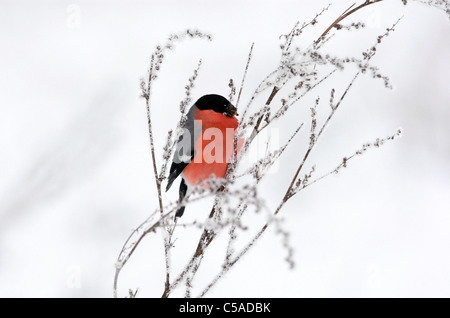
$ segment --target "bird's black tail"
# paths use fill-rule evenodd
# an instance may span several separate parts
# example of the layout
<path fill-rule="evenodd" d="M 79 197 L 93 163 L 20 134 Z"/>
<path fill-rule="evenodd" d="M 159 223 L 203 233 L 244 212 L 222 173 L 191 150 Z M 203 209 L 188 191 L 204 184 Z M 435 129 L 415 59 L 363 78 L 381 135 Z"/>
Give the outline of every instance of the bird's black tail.
<path fill-rule="evenodd" d="M 168 182 L 166 188 L 166 192 L 169 190 L 175 180 L 182 172 L 190 162 L 183 162 L 177 163 L 173 162 L 171 166 L 168 178 Z"/>
<path fill-rule="evenodd" d="M 185 182 L 183 178 L 181 180 L 179 191 L 179 202 L 182 202 L 184 199 L 186 195 L 187 189 L 187 185 Z M 182 216 L 184 213 L 185 207 L 183 204 L 177 211 L 175 215 L 175 219 Z"/>

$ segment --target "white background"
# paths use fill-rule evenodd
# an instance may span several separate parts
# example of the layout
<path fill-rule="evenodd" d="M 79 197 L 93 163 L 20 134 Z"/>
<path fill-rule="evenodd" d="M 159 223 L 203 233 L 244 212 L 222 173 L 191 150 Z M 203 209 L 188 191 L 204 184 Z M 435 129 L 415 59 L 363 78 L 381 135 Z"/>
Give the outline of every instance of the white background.
<path fill-rule="evenodd" d="M 240 81 L 251 43 L 256 42 L 243 99 L 247 100 L 258 83 L 279 61 L 279 36 L 288 32 L 297 21 L 308 21 L 328 3 L 320 1 L 189 1 L 1 1 L 0 10 L 0 297 L 111 297 L 115 259 L 129 233 L 156 208 L 144 102 L 139 96 L 139 77 L 145 77 L 151 51 L 170 34 L 191 27 L 213 33 L 214 41 L 193 40 L 181 43 L 166 58 L 153 97 L 157 147 L 161 147 L 167 130 L 178 121 L 178 104 L 183 97 L 184 85 L 201 57 L 203 64 L 193 95 L 197 98 L 206 93 L 228 94 L 228 79 Z M 448 89 L 450 62 L 450 21 L 444 12 L 412 2 L 407 6 L 392 0 L 371 6 L 354 15 L 349 21 L 364 21 L 368 26 L 364 31 L 340 32 L 330 41 L 328 49 L 334 56 L 358 55 L 400 17 L 404 16 L 394 33 L 382 43 L 373 61 L 393 82 L 395 90 L 385 90 L 383 83 L 366 76 L 360 78 L 328 128 L 310 162 L 324 173 L 365 142 L 388 135 L 403 127 L 403 137 L 350 163 L 347 169 L 310 188 L 288 203 L 281 214 L 294 251 L 295 269 L 289 270 L 280 236 L 269 230 L 255 247 L 208 295 L 219 297 L 387 297 L 450 296 L 450 164 L 450 93 Z M 139 296 L 158 297 L 162 292 L 164 271 L 160 235 L 144 241 L 123 272 L 119 285 L 120 296 L 124 296 L 129 288 L 139 288 Z M 268 206 L 273 209 L 282 197 L 299 160 L 306 139 L 298 139 L 286 153 L 278 169 L 261 188 Z M 191 255 L 199 231 L 191 229 L 178 232 L 173 267 L 178 269 L 184 256 Z M 299 45 L 306 45 L 354 1 L 339 1 L 332 6 Z M 306 101 L 278 124 L 281 138 L 287 138 L 300 121 L 308 120 L 309 105 Z M 329 87 L 312 95 L 311 102 L 321 93 L 325 112 L 330 88 L 342 89 L 355 70 L 350 68 Z M 200 290 L 219 269 L 212 260 L 194 283 Z M 211 259 L 221 259 L 223 252 L 218 247 L 211 250 Z M 195 209 L 187 210 L 185 219 L 188 223 L 195 218 Z M 211 203 L 206 201 L 199 215 L 206 213 Z M 167 198 L 176 199 L 176 189 Z"/>

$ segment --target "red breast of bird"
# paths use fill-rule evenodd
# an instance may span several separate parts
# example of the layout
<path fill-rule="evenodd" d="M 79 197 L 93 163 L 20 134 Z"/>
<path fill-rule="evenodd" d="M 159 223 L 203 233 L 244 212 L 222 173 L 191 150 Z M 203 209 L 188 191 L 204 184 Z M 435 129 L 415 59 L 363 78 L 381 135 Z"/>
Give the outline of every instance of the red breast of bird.
<path fill-rule="evenodd" d="M 199 185 L 203 187 L 208 187 L 202 182 L 209 179 L 213 175 L 217 178 L 225 178 L 227 167 L 233 153 L 234 147 L 234 138 L 236 130 L 238 126 L 238 121 L 235 116 L 229 117 L 211 110 L 200 110 L 197 108 L 194 113 L 195 124 L 203 126 L 201 132 L 195 141 L 195 155 L 192 161 L 186 167 L 183 172 L 183 176 L 187 184 L 191 186 Z M 236 154 L 242 147 L 244 142 L 244 138 L 239 138 L 236 149 Z"/>

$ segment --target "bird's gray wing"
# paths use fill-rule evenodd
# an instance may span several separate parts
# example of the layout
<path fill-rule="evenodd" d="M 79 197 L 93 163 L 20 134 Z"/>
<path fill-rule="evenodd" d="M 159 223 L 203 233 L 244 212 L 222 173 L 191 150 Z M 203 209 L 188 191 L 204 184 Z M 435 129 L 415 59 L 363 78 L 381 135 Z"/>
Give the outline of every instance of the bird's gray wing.
<path fill-rule="evenodd" d="M 172 163 L 170 169 L 166 191 L 170 189 L 171 186 L 174 181 L 182 172 L 186 167 L 193 159 L 195 155 L 195 143 L 198 138 L 201 134 L 202 127 L 194 118 L 195 111 L 197 111 L 197 107 L 193 105 L 188 112 L 186 121 L 184 129 L 177 142 L 176 149 L 174 154 Z"/>

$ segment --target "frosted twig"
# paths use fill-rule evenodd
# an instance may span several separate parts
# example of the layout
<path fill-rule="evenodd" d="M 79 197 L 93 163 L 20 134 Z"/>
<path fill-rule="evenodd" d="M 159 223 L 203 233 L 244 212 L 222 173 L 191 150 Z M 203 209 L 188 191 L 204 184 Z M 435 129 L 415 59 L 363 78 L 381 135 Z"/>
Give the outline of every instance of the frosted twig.
<path fill-rule="evenodd" d="M 229 98 L 228 98 L 230 102 L 234 102 L 233 101 L 236 91 L 236 87 L 235 87 L 233 79 L 230 79 L 229 82 L 228 86 L 230 89 Z"/>
<path fill-rule="evenodd" d="M 385 144 L 386 142 L 394 140 L 402 136 L 402 130 L 400 127 L 396 132 L 396 133 L 388 136 L 384 138 L 378 138 L 373 142 L 365 143 L 361 148 L 357 150 L 352 154 L 348 156 L 343 157 L 341 162 L 334 169 L 310 182 L 308 181 L 301 186 L 297 189 L 296 193 L 316 183 L 333 174 L 336 174 L 340 172 L 340 170 L 347 167 L 349 162 L 356 157 L 361 155 L 365 153 L 368 149 L 378 148 Z"/>
<path fill-rule="evenodd" d="M 249 67 L 250 61 L 251 61 L 254 44 L 255 43 L 252 43 L 249 54 L 248 55 L 247 63 L 245 68 L 241 84 L 239 91 L 237 100 L 235 106 L 237 109 L 239 104 L 242 92 L 247 74 Z"/>
<path fill-rule="evenodd" d="M 343 20 L 350 15 L 363 8 L 369 5 L 379 2 L 384 1 L 382 0 L 366 0 L 365 2 L 358 6 L 354 8 L 355 4 L 353 4 L 340 15 L 321 35 L 315 42 L 316 45 L 320 43 L 325 37 L 328 32 L 337 25 Z"/>

